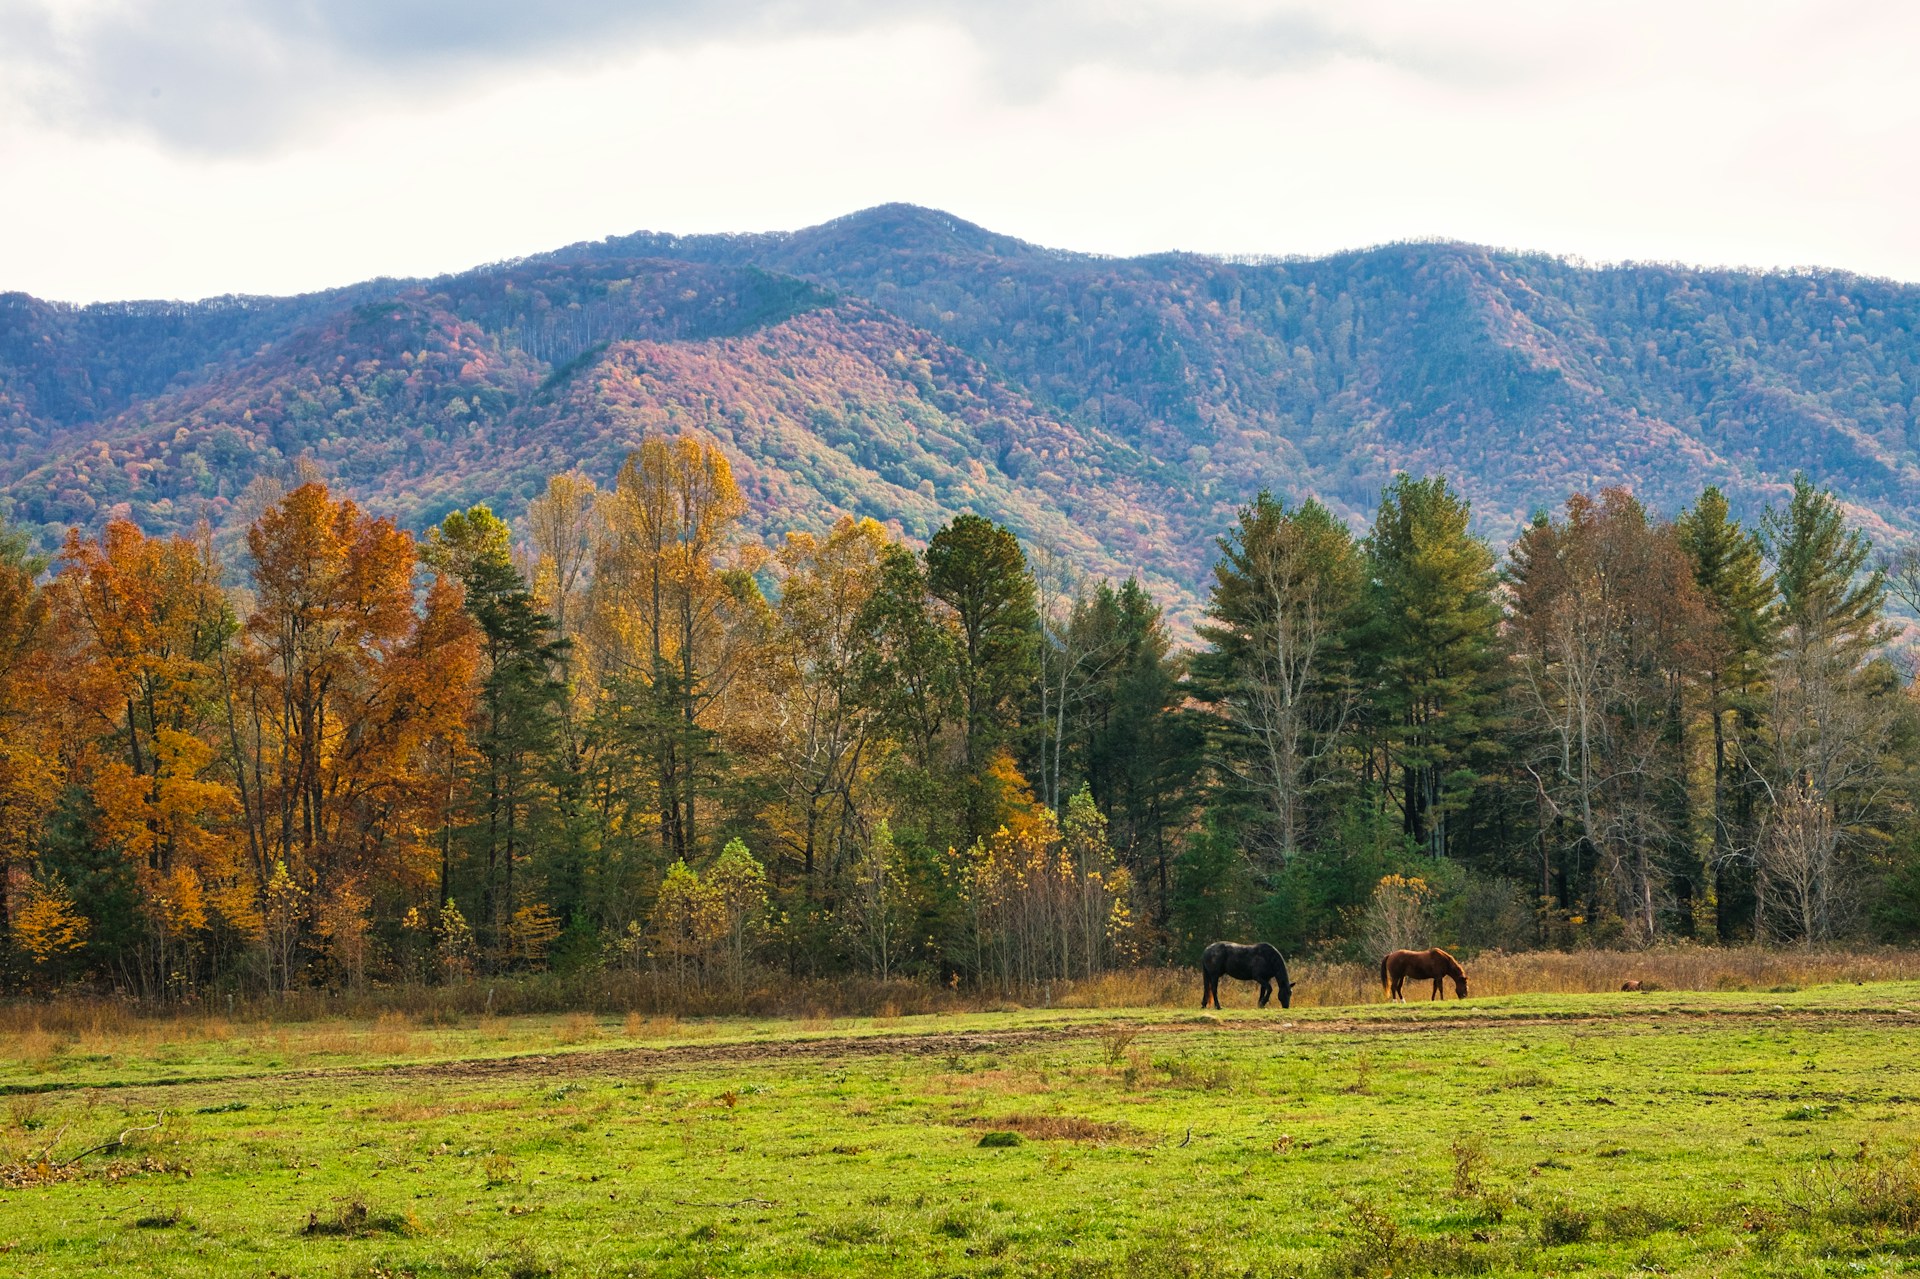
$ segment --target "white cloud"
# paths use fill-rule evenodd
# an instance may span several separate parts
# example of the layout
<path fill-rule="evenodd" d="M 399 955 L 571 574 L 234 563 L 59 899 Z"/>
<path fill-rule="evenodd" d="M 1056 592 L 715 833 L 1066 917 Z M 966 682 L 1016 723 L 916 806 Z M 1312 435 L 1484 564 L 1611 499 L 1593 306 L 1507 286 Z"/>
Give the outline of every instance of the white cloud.
<path fill-rule="evenodd" d="M 260 129 L 194 135 L 190 111 L 164 126 L 135 117 L 136 96 L 88 100 L 74 62 L 16 77 L 12 101 L 0 98 L 0 286 L 71 299 L 293 291 L 383 274 L 428 274 L 632 229 L 738 230 L 799 226 L 888 199 L 922 202 L 1038 242 L 1121 254 L 1167 248 L 1312 253 L 1431 234 L 1584 255 L 1762 265 L 1823 264 L 1920 280 L 1920 246 L 1907 215 L 1920 190 L 1910 163 L 1920 124 L 1906 63 L 1920 17 L 1904 5 L 1419 3 L 1410 0 L 1308 5 L 1151 3 L 1049 6 L 1014 22 L 1015 5 L 732 4 L 700 23 L 668 4 L 600 23 L 590 2 L 566 7 L 554 31 L 434 46 L 426 6 L 399 5 L 388 27 L 261 34 L 256 10 L 228 0 L 209 48 L 267 50 L 206 94 L 206 102 L 259 102 Z M 274 81 L 307 67 L 313 91 L 278 96 Z M 18 3 L 0 13 L 0 37 L 30 25 Z M 45 33 L 34 38 L 71 51 L 85 40 Z"/>

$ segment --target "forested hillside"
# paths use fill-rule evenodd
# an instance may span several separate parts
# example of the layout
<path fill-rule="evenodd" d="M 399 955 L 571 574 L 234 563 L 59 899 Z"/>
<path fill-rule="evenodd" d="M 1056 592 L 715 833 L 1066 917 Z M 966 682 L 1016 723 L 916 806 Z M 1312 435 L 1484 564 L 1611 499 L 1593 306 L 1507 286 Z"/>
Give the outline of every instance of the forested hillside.
<path fill-rule="evenodd" d="M 823 534 L 792 528 L 772 546 L 716 435 L 644 416 L 710 344 L 626 343 L 555 423 L 619 419 L 644 435 L 608 485 L 556 471 L 513 525 L 475 504 L 415 536 L 317 484 L 255 484 L 242 549 L 111 520 L 98 536 L 73 531 L 52 565 L 0 526 L 0 988 L 89 984 L 171 1001 L 226 991 L 469 979 L 477 974 L 647 970 L 673 998 L 786 977 L 917 979 L 1020 993 L 1138 962 L 1188 961 L 1209 938 L 1260 935 L 1296 955 L 1363 956 L 1436 941 L 1465 950 L 1698 942 L 1910 941 L 1920 935 L 1920 700 L 1886 653 L 1888 599 L 1920 604 L 1920 555 L 1883 570 L 1831 495 L 1803 479 L 1752 528 L 1709 487 L 1676 520 L 1657 519 L 1623 489 L 1573 495 L 1496 554 L 1444 477 L 1396 478 L 1359 538 L 1323 504 L 1257 496 L 1224 525 L 1194 651 L 1180 649 L 1154 593 L 1067 556 L 1050 560 L 990 519 L 962 513 L 911 545 L 873 520 L 840 515 Z M 829 366 L 850 392 L 885 375 L 851 360 Z M 816 310 L 790 324 L 896 325 Z M 799 386 L 826 374 L 773 346 Z"/>
<path fill-rule="evenodd" d="M 697 237 L 631 235 L 433 281 L 377 281 L 303 298 L 71 307 L 0 296 L 0 470 L 15 522 L 52 547 L 70 524 L 96 530 L 115 512 L 153 532 L 186 531 L 205 517 L 230 540 L 261 507 L 247 492 L 257 477 L 317 476 L 416 530 L 475 500 L 516 516 L 552 471 L 574 467 L 604 483 L 646 430 L 709 429 L 734 461 L 762 533 L 870 515 L 917 539 L 957 512 L 975 511 L 1112 576 L 1135 572 L 1161 592 L 1182 628 L 1194 623 L 1218 531 L 1263 487 L 1290 501 L 1313 495 L 1357 528 L 1395 472 L 1446 473 L 1472 502 L 1477 530 L 1502 543 L 1567 492 L 1621 485 L 1670 514 L 1712 482 L 1750 518 L 1804 469 L 1884 544 L 1920 527 L 1920 288 L 1838 274 L 1753 274 L 1656 266 L 1601 268 L 1450 243 L 1398 245 L 1310 261 L 1229 262 L 1183 254 L 1116 260 L 1038 248 L 922 208 L 887 206 L 796 233 Z"/>

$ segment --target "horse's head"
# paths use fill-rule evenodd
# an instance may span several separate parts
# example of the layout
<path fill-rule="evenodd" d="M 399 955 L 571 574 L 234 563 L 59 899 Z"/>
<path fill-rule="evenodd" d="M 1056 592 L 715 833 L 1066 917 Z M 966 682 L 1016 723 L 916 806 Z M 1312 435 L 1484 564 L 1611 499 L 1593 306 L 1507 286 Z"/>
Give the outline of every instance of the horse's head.
<path fill-rule="evenodd" d="M 1295 983 L 1289 980 L 1282 979 L 1277 982 L 1279 1005 L 1284 1009 L 1290 1008 L 1291 998 Z"/>
<path fill-rule="evenodd" d="M 1452 977 L 1457 998 L 1464 999 L 1468 997 L 1468 985 L 1466 975 L 1463 969 L 1456 967 Z"/>

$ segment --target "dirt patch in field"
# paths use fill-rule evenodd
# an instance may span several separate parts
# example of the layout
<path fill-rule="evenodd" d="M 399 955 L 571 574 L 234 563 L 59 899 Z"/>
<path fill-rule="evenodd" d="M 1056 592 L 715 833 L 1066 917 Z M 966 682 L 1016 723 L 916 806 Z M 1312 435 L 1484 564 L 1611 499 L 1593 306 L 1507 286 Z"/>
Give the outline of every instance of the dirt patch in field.
<path fill-rule="evenodd" d="M 1111 1029 L 1106 1023 L 1085 1023 L 998 1031 L 913 1033 L 684 1044 L 665 1048 L 633 1047 L 413 1064 L 376 1068 L 326 1070 L 272 1076 L 276 1079 L 370 1077 L 458 1081 L 523 1076 L 554 1078 L 634 1075 L 691 1065 L 764 1063 L 882 1056 L 937 1059 L 996 1054 L 1098 1038 Z M 1605 1025 L 1614 1030 L 1647 1029 L 1665 1021 L 1746 1015 L 1685 1013 L 1599 1016 L 1454 1016 L 1387 1020 L 1366 1018 L 1261 1023 L 1188 1020 L 1138 1024 L 1141 1035 L 1155 1037 L 1228 1033 L 1386 1035 L 1587 1024 Z M 1819 1014 L 1820 1021 L 1851 1019 L 1844 1014 Z"/>
<path fill-rule="evenodd" d="M 254 1080 L 281 1083 L 364 1078 L 457 1082 L 509 1078 L 623 1077 L 694 1065 L 762 1063 L 884 1056 L 911 1058 L 961 1058 L 1099 1038 L 1112 1032 L 1113 1022 L 1088 1022 L 991 1031 L 904 1033 L 681 1044 L 670 1047 L 627 1047 L 366 1067 L 345 1067 L 264 1074 L 253 1072 L 123 1081 L 61 1081 L 0 1087 L 0 1094 L 73 1091 L 89 1088 L 152 1089 Z M 1195 1034 L 1268 1033 L 1279 1035 L 1423 1035 L 1547 1026 L 1605 1026 L 1612 1033 L 1647 1031 L 1671 1022 L 1790 1021 L 1804 1023 L 1912 1026 L 1915 1019 L 1899 1010 L 1686 1009 L 1640 1010 L 1626 1014 L 1479 1014 L 1468 1012 L 1402 1017 L 1279 1019 L 1265 1022 L 1189 1017 L 1174 1021 L 1126 1023 L 1140 1034 L 1160 1037 Z"/>

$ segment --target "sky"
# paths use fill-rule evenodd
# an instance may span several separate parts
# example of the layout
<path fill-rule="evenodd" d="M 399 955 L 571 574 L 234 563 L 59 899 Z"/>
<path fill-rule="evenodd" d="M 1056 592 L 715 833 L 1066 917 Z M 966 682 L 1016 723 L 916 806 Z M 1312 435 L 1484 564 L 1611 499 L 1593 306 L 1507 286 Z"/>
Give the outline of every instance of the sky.
<path fill-rule="evenodd" d="M 799 228 L 885 201 L 912 201 L 1045 245 L 1122 255 L 1167 250 L 1311 255 L 1398 239 L 1440 237 L 1610 261 L 1651 260 L 1769 268 L 1819 265 L 1920 282 L 1920 96 L 1912 86 L 1920 7 L 1903 1 L 1397 0 L 415 0 L 0 0 L 0 288 L 68 301 L 298 292 L 381 275 L 426 276 L 633 230 L 692 232 Z"/>

